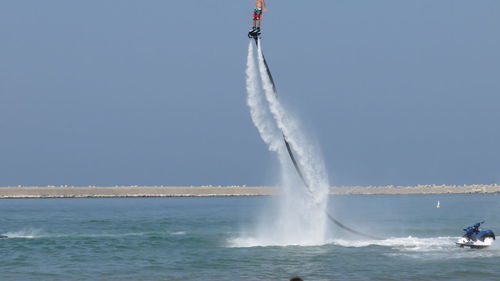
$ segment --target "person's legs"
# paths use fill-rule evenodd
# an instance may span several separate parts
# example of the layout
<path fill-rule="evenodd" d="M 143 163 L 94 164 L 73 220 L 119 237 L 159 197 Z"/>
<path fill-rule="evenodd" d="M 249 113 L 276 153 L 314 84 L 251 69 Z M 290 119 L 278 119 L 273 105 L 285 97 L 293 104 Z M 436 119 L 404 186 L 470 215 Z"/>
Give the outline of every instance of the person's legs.
<path fill-rule="evenodd" d="M 262 10 L 257 10 L 256 8 L 256 26 L 257 30 L 260 30 L 261 23 L 262 17 Z"/>
<path fill-rule="evenodd" d="M 259 23 L 258 24 L 259 18 L 259 11 L 258 9 L 254 9 L 253 16 L 253 29 L 256 29 Z"/>

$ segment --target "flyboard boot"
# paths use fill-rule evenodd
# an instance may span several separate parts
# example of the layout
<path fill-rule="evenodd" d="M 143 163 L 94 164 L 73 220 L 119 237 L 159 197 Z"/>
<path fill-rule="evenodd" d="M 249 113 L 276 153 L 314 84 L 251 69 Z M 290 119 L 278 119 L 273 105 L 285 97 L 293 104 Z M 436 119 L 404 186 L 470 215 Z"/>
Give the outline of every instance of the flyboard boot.
<path fill-rule="evenodd" d="M 255 39 L 260 38 L 261 34 L 260 27 L 253 27 L 250 31 L 249 29 L 248 36 L 249 38 L 253 38 Z"/>

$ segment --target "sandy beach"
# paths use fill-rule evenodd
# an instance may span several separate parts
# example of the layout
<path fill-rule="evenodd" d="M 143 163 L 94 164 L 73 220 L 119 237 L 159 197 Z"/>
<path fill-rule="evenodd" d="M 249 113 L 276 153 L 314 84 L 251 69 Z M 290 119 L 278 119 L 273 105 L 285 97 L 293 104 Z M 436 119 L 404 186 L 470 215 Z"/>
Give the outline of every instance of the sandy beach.
<path fill-rule="evenodd" d="M 4 199 L 15 198 L 79 198 L 146 197 L 198 197 L 221 196 L 266 196 L 279 194 L 279 188 L 275 187 L 220 186 L 144 186 L 125 186 L 103 187 L 88 186 L 84 187 L 68 186 L 48 186 L 44 187 L 34 186 L 18 186 L 16 187 L 0 187 L 0 198 Z M 459 186 L 437 185 L 419 185 L 417 186 L 366 186 L 344 187 L 332 187 L 330 191 L 332 195 L 386 195 L 409 194 L 461 194 L 484 193 L 500 193 L 500 185 L 467 185 Z"/>

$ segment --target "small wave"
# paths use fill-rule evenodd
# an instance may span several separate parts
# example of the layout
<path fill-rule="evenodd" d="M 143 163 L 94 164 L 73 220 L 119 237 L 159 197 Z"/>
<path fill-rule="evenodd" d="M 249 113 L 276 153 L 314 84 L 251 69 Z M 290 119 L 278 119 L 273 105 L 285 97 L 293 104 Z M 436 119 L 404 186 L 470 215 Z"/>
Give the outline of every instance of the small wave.
<path fill-rule="evenodd" d="M 271 247 L 276 246 L 280 247 L 293 246 L 322 246 L 328 244 L 326 241 L 323 243 L 315 241 L 310 241 L 306 240 L 302 241 L 289 241 L 285 239 L 280 240 L 264 239 L 249 237 L 240 237 L 234 238 L 229 239 L 227 247 L 232 248 L 238 248 L 261 247 Z"/>
<path fill-rule="evenodd" d="M 187 234 L 183 231 L 173 232 L 141 232 L 119 233 L 50 233 L 42 232 L 42 230 L 36 229 L 28 229 L 24 230 L 14 231 L 3 233 L 1 234 L 9 237 L 7 238 L 22 238 L 26 239 L 45 238 L 109 238 L 119 238 L 123 237 L 144 236 L 179 236 Z"/>
<path fill-rule="evenodd" d="M 143 232 L 134 232 L 130 233 L 105 233 L 91 234 L 71 235 L 67 235 L 67 237 L 77 237 L 96 238 L 116 238 L 132 236 L 144 236 L 149 234 L 151 233 Z"/>
<path fill-rule="evenodd" d="M 228 241 L 228 247 L 258 247 L 281 246 L 321 246 L 331 244 L 338 246 L 356 248 L 374 246 L 383 246 L 397 248 L 406 251 L 420 251 L 431 250 L 437 247 L 448 246 L 454 246 L 458 237 L 445 237 L 421 238 L 409 236 L 410 237 L 394 237 L 382 240 L 356 240 L 332 239 L 319 243 L 316 241 L 288 241 L 285 239 L 278 241 L 254 238 L 255 237 L 243 237 L 233 238 Z"/>
<path fill-rule="evenodd" d="M 360 247 L 377 246 L 400 247 L 407 249 L 418 249 L 424 247 L 432 247 L 446 245 L 453 245 L 458 238 L 459 237 L 444 237 L 422 238 L 409 236 L 407 237 L 392 237 L 387 239 L 379 240 L 355 240 L 333 239 L 329 242 L 335 245 L 346 247 Z"/>
<path fill-rule="evenodd" d="M 43 237 L 42 231 L 38 229 L 23 229 L 23 230 L 7 232 L 2 234 L 7 236 L 10 238 L 19 238 L 30 239 Z"/>
<path fill-rule="evenodd" d="M 357 248 L 361 247 L 378 246 L 389 247 L 396 252 L 386 254 L 390 256 L 399 256 L 420 259 L 452 259 L 475 258 L 483 258 L 500 257 L 500 244 L 495 243 L 490 247 L 483 249 L 479 249 L 461 248 L 457 247 L 455 243 L 459 237 L 439 237 L 421 238 L 409 236 L 410 237 L 394 237 L 389 239 L 381 240 L 352 241 L 339 239 L 335 239 L 330 242 L 335 245 L 345 247 L 350 247 Z"/>
<path fill-rule="evenodd" d="M 128 233 L 101 233 L 75 234 L 59 235 L 56 237 L 81 238 L 120 238 L 124 237 L 145 236 L 160 236 L 179 235 L 183 235 L 186 233 L 184 232 L 175 232 L 171 233 L 167 232 L 130 232 Z"/>

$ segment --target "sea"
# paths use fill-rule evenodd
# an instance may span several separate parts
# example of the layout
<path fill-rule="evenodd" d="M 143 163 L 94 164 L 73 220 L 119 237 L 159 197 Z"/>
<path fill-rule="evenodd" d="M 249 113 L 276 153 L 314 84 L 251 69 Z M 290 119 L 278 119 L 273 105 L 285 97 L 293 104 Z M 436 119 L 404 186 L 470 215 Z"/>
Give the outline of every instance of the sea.
<path fill-rule="evenodd" d="M 383 239 L 371 239 L 354 235 L 330 223 L 325 241 L 317 245 L 267 245 L 259 245 L 259 240 L 248 244 L 241 237 L 256 225 L 267 211 L 272 212 L 273 197 L 134 198 L 78 199 L 0 199 L 0 233 L 9 237 L 0 239 L 0 280 L 287 280 L 298 275 L 304 280 L 500 280 L 500 242 L 487 249 L 466 249 L 457 247 L 455 243 L 466 226 L 485 220 L 484 227 L 500 234 L 500 195 L 467 194 L 463 195 L 360 195 L 332 196 L 329 201 L 328 211 L 344 224 Z M 435 208 L 439 200 L 441 208 Z"/>

